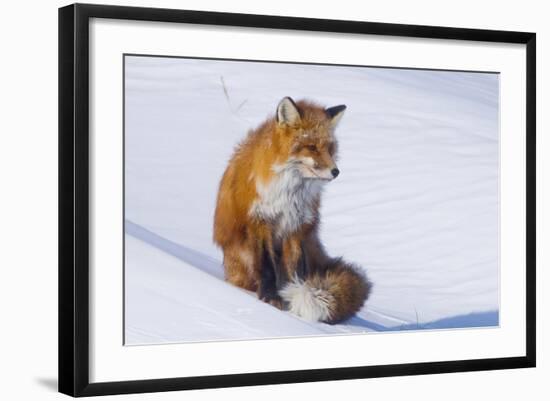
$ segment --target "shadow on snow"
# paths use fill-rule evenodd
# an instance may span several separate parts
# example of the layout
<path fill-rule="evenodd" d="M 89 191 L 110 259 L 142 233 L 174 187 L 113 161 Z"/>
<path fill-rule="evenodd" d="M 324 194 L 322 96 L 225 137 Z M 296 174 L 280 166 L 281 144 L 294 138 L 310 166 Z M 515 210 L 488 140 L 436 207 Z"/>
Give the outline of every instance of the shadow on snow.
<path fill-rule="evenodd" d="M 217 278 L 224 280 L 223 268 L 221 263 L 217 260 L 207 255 L 169 240 L 143 227 L 128 220 L 125 220 L 125 232 L 130 235 L 191 265 Z"/>
<path fill-rule="evenodd" d="M 438 319 L 430 322 L 420 323 L 411 323 L 387 327 L 367 320 L 360 317 L 356 316 L 348 320 L 346 324 L 367 328 L 376 331 L 398 331 L 421 330 L 447 329 L 460 328 L 472 328 L 491 327 L 499 325 L 499 311 L 486 311 L 484 312 L 477 312 Z"/>
<path fill-rule="evenodd" d="M 125 220 L 125 232 L 130 235 L 195 267 L 219 279 L 224 280 L 223 268 L 221 263 L 217 260 L 207 255 L 174 242 L 162 237 L 147 229 L 128 220 Z M 499 326 L 499 311 L 485 311 L 448 317 L 425 323 L 412 323 L 388 327 L 365 319 L 355 315 L 344 324 L 348 325 L 362 327 L 381 332 L 386 331 L 424 330 L 437 329 L 467 328 Z"/>

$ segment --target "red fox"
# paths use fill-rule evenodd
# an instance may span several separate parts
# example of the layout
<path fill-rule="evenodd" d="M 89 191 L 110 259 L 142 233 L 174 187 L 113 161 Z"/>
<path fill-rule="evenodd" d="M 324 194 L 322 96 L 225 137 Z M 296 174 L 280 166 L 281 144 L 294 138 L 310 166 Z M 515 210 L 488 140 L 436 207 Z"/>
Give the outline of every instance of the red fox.
<path fill-rule="evenodd" d="M 214 241 L 223 251 L 223 262 L 226 280 L 239 287 L 256 292 L 260 299 L 308 320 L 334 324 L 350 318 L 361 308 L 370 294 L 371 284 L 362 269 L 345 262 L 340 258 L 332 258 L 327 255 L 319 238 L 318 228 L 320 219 L 319 210 L 323 186 L 340 175 L 336 164 L 337 142 L 333 133 L 347 106 L 343 105 L 327 108 L 305 100 L 295 102 L 289 97 L 285 97 L 278 104 L 275 115 L 250 132 L 237 147 L 220 182 L 214 221 Z"/>

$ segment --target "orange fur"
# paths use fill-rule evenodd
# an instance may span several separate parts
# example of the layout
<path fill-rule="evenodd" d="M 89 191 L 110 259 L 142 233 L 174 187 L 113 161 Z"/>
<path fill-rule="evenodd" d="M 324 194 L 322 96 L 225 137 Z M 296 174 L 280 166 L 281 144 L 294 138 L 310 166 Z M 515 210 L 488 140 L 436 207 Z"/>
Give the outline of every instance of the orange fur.
<path fill-rule="evenodd" d="M 334 128 L 345 107 L 337 109 L 337 118 L 329 110 L 309 101 L 294 102 L 286 97 L 279 105 L 276 116 L 269 118 L 257 128 L 249 132 L 246 138 L 237 146 L 220 183 L 214 220 L 214 242 L 223 249 L 225 276 L 229 282 L 245 289 L 258 292 L 258 296 L 278 307 L 286 307 L 279 295 L 265 295 L 266 275 L 266 264 L 274 266 L 278 291 L 286 283 L 294 279 L 301 263 L 307 263 L 307 275 L 304 282 L 335 293 L 329 296 L 338 304 L 331 305 L 329 322 L 337 322 L 350 316 L 360 308 L 368 296 L 370 283 L 349 266 L 339 260 L 327 256 L 318 236 L 320 193 L 316 186 L 331 179 L 329 174 L 334 174 L 337 145 L 334 135 Z M 295 206 L 286 217 L 285 196 L 292 200 L 290 206 Z M 288 183 L 280 177 L 288 171 Z M 293 188 L 303 192 L 298 195 L 292 193 Z M 271 189 L 277 182 L 280 186 L 275 190 Z"/>

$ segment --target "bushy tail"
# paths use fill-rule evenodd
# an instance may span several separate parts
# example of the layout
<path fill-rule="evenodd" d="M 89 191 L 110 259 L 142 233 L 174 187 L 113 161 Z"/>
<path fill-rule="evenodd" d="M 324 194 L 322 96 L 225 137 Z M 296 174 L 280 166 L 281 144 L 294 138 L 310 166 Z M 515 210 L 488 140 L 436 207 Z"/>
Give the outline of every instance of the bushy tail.
<path fill-rule="evenodd" d="M 295 278 L 280 291 L 280 295 L 287 304 L 290 312 L 310 321 L 320 321 L 332 324 L 338 323 L 351 317 L 360 309 L 369 296 L 372 285 L 361 268 L 349 264 L 340 259 L 336 259 L 322 272 L 315 272 L 303 279 Z"/>

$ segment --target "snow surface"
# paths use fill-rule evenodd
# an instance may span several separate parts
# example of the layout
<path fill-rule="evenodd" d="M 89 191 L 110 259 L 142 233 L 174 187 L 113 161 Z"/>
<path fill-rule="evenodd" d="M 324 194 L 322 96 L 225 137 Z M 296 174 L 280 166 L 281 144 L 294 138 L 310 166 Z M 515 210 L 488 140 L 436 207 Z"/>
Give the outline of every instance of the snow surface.
<path fill-rule="evenodd" d="M 125 69 L 125 222 L 126 231 L 125 292 L 125 344 L 226 340 L 373 331 L 498 326 L 499 294 L 499 141 L 499 78 L 497 74 L 227 61 L 126 56 Z M 222 255 L 212 242 L 212 223 L 218 184 L 236 143 L 274 111 L 283 96 L 312 99 L 329 106 L 345 103 L 348 108 L 337 130 L 340 145 L 339 178 L 328 184 L 323 196 L 321 237 L 330 255 L 340 255 L 364 267 L 374 284 L 373 294 L 361 312 L 349 321 L 335 326 L 307 322 L 258 301 L 254 295 L 223 282 Z"/>

